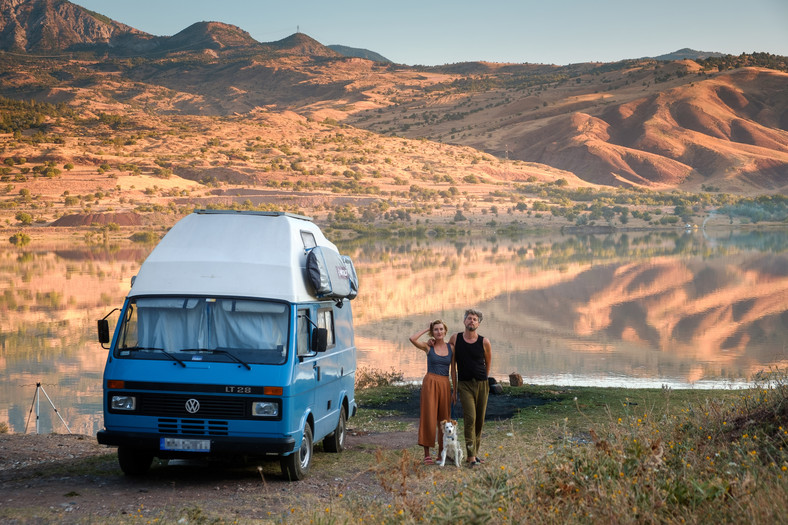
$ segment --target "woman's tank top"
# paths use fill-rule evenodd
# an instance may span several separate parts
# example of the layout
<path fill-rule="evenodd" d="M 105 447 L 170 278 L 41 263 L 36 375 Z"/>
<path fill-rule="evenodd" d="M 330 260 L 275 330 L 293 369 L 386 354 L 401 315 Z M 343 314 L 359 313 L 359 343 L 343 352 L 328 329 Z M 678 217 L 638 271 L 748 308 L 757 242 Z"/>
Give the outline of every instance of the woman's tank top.
<path fill-rule="evenodd" d="M 452 356 L 452 350 L 451 345 L 447 343 L 448 350 L 448 354 L 444 356 L 437 355 L 434 350 L 434 347 L 430 346 L 427 356 L 427 372 L 448 377 Z"/>

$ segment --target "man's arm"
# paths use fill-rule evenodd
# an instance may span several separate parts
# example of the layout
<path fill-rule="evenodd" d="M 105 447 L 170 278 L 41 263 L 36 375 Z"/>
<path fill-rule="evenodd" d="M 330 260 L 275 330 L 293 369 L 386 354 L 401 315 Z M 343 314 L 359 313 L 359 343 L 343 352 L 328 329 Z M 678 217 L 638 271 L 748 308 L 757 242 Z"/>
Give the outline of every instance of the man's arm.
<path fill-rule="evenodd" d="M 490 375 L 491 365 L 491 344 L 488 338 L 485 337 L 483 341 L 484 355 L 485 355 L 486 373 L 487 377 L 491 376 Z"/>

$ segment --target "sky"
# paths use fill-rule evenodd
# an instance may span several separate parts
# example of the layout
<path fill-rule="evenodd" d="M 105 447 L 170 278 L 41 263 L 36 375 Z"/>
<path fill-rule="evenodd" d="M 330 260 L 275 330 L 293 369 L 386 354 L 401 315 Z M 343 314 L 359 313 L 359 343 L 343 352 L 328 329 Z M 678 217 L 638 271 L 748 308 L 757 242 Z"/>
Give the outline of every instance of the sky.
<path fill-rule="evenodd" d="M 470 61 L 483 61 L 507 63 L 538 63 L 562 65 L 581 62 L 607 62 L 665 54 L 684 48 L 737 55 L 756 51 L 788 56 L 788 0 L 664 0 L 649 2 L 634 0 L 273 0 L 71 0 L 76 4 L 153 35 L 170 37 L 196 22 L 215 21 L 236 25 L 261 42 L 275 42 L 300 31 L 325 45 L 339 44 L 373 51 L 397 63 L 411 65 L 439 65 Z"/>

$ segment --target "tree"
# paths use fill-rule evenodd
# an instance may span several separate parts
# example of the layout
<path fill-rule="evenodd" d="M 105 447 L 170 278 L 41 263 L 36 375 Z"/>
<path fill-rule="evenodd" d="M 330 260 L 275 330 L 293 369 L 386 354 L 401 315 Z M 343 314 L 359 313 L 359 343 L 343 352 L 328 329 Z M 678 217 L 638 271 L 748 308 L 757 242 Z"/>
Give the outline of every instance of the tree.
<path fill-rule="evenodd" d="M 33 220 L 32 216 L 29 214 L 25 212 L 19 212 L 15 215 L 15 219 L 19 222 L 24 225 L 28 225 L 32 224 Z"/>
<path fill-rule="evenodd" d="M 692 208 L 686 205 L 677 205 L 674 210 L 674 214 L 680 218 L 682 222 L 686 223 L 690 222 L 691 218 L 694 214 Z"/>

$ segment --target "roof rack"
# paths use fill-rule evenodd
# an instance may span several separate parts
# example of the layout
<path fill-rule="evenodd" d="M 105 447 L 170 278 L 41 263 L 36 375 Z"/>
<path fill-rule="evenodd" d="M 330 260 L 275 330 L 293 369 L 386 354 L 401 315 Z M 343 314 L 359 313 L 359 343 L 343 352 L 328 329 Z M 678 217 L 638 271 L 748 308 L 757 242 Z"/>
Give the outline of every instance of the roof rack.
<path fill-rule="evenodd" d="M 222 209 L 195 209 L 193 213 L 202 214 L 238 214 L 247 215 L 270 216 L 283 216 L 312 222 L 314 218 L 306 216 L 287 212 L 275 211 L 262 211 L 244 210 Z"/>

